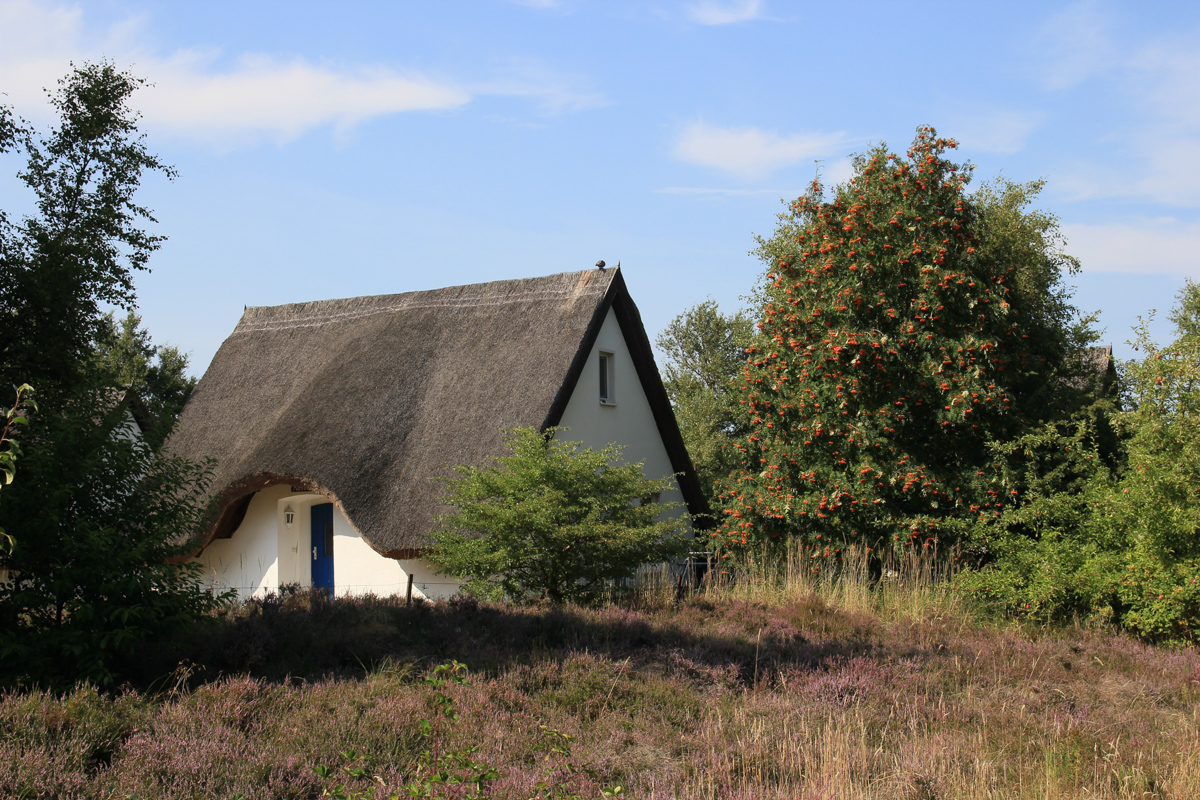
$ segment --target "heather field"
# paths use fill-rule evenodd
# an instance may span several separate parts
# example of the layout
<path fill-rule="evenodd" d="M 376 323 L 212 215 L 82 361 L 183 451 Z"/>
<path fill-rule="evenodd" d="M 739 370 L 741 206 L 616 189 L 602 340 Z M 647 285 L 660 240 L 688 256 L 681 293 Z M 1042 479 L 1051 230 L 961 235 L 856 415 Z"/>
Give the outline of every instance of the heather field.
<path fill-rule="evenodd" d="M 231 608 L 213 623 L 143 650 L 126 666 L 127 688 L 103 692 L 84 686 L 62 695 L 29 690 L 0 696 L 0 796 L 34 798 L 270 798 L 361 797 L 912 798 L 1200 798 L 1200 655 L 1193 649 L 1151 648 L 1124 636 L 1075 626 L 1043 628 L 983 618 L 918 569 L 886 583 L 804 577 L 799 570 L 787 575 L 741 575 L 736 582 L 677 598 L 672 590 L 648 591 L 601 609 L 518 608 L 469 601 L 413 606 L 374 598 L 335 600 L 299 593 Z"/>

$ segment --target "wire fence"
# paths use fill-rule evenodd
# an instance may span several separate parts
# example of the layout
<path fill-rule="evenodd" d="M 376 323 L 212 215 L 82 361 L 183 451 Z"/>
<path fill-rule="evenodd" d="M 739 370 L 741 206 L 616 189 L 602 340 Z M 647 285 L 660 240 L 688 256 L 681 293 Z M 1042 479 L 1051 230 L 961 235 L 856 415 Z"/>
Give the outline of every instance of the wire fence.
<path fill-rule="evenodd" d="M 407 581 L 391 583 L 374 583 L 334 584 L 333 593 L 337 596 L 351 594 L 358 595 L 373 594 L 379 596 L 402 596 L 407 593 L 408 585 Z M 245 586 L 231 585 L 219 582 L 210 582 L 211 588 L 217 591 L 235 590 L 239 596 L 261 596 L 286 592 L 292 588 L 304 590 L 315 588 L 310 585 L 288 584 L 277 586 Z M 460 588 L 461 584 L 454 582 L 414 581 L 412 587 L 414 591 L 426 595 L 429 589 L 434 589 L 437 594 L 444 593 L 438 590 L 448 587 L 454 590 Z"/>

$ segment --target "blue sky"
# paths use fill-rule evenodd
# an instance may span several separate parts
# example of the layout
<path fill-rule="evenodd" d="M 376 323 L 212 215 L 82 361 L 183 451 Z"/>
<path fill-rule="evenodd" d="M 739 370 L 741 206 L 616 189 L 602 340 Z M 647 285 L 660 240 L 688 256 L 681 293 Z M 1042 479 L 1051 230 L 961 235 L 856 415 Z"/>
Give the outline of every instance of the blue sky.
<path fill-rule="evenodd" d="M 1080 308 L 1097 311 L 1120 355 L 1137 316 L 1157 307 L 1163 317 L 1186 278 L 1200 279 L 1200 9 L 1200 3 L 783 2 L 779 0 L 324 2 L 0 1 L 0 100 L 36 124 L 52 121 L 42 93 L 78 61 L 108 58 L 155 84 L 136 95 L 151 149 L 180 170 L 177 181 L 149 180 L 143 195 L 169 240 L 137 282 L 141 314 L 155 339 L 189 350 L 199 375 L 245 306 L 406 291 L 588 268 L 599 258 L 621 266 L 652 337 L 678 313 L 709 296 L 733 311 L 761 270 L 748 252 L 819 169 L 830 182 L 849 176 L 849 155 L 881 141 L 903 151 L 921 123 L 961 141 L 959 157 L 977 164 L 976 176 L 1047 181 L 1039 206 L 1056 214 L 1084 271 L 1072 279 Z M 11 177 L 18 162 L 0 157 L 0 207 L 17 211 L 28 203 Z"/>

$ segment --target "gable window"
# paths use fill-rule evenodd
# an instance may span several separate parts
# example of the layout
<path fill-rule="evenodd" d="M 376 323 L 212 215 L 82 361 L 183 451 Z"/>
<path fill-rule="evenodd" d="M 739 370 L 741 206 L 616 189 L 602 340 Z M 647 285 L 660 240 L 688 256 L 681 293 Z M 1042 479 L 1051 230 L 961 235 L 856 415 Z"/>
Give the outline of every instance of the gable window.
<path fill-rule="evenodd" d="M 599 352 L 599 396 L 601 405 L 615 405 L 614 376 L 614 359 L 612 353 Z"/>

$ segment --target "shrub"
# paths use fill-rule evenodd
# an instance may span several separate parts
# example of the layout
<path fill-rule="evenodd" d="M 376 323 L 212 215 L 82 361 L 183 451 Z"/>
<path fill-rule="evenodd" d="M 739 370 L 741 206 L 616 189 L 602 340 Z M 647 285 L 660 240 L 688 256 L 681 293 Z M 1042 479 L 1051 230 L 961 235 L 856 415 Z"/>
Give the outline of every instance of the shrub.
<path fill-rule="evenodd" d="M 514 429 L 506 435 L 511 455 L 499 457 L 490 467 L 457 466 L 460 477 L 449 481 L 450 489 L 445 501 L 457 509 L 443 518 L 429 559 L 445 572 L 470 582 L 469 586 L 487 593 L 502 592 L 517 602 L 544 599 L 555 603 L 596 601 L 614 582 L 632 578 L 641 565 L 670 559 L 683 552 L 685 517 L 667 517 L 677 506 L 653 502 L 658 494 L 671 488 L 672 475 L 652 481 L 643 475 L 640 464 L 619 464 L 621 449 L 612 444 L 596 452 L 577 443 L 555 440 L 553 427 L 542 434 L 532 429 Z"/>
<path fill-rule="evenodd" d="M 974 539 L 995 556 L 995 562 L 979 572 L 960 575 L 960 585 L 970 593 L 998 602 L 1009 610 L 1049 618 L 1078 614 L 1119 624 L 1151 640 L 1195 639 L 1200 630 L 1200 379 L 1200 285 L 1188 281 L 1171 316 L 1179 337 L 1165 348 L 1150 340 L 1145 322 L 1137 329 L 1136 348 L 1145 356 L 1122 364 L 1123 409 L 1112 421 L 1122 441 L 1122 452 L 1116 467 L 1110 466 L 1098 442 L 1101 419 L 1080 419 L 1072 435 L 1049 427 L 993 449 L 1005 463 L 1004 489 L 1019 492 L 1022 501 L 1009 507 L 998 519 L 977 529 Z"/>

